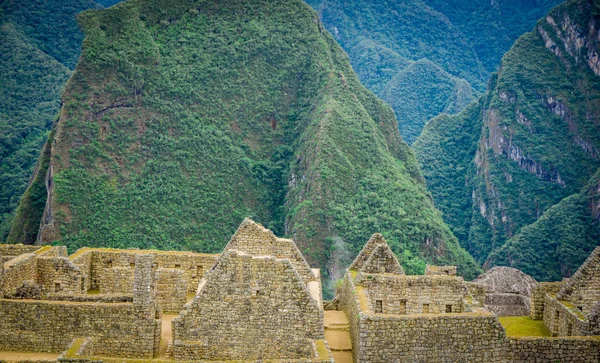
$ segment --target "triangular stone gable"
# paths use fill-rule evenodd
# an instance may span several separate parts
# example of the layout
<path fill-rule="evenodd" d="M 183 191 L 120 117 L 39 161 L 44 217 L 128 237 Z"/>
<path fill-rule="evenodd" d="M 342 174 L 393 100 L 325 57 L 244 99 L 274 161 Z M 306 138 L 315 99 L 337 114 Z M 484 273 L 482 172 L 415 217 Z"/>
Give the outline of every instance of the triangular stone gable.
<path fill-rule="evenodd" d="M 597 247 L 577 271 L 563 286 L 557 295 L 558 298 L 571 301 L 574 305 L 582 307 L 585 315 L 598 301 L 598 296 L 600 296 L 600 247 Z"/>
<path fill-rule="evenodd" d="M 366 273 L 381 273 L 400 274 L 404 274 L 404 270 L 400 265 L 396 257 L 387 244 L 378 244 L 368 259 L 363 265 L 360 271 Z"/>
<path fill-rule="evenodd" d="M 184 311 L 173 321 L 173 338 L 175 355 L 186 361 L 217 361 L 236 359 L 244 360 L 281 359 L 285 360 L 298 359 L 305 361 L 313 356 L 312 340 L 323 339 L 323 310 L 314 299 L 289 259 L 278 259 L 272 256 L 255 256 L 231 249 L 223 252 L 214 268 L 203 279 L 193 300 L 186 305 Z"/>
<path fill-rule="evenodd" d="M 223 251 L 235 250 L 243 252 L 250 255 L 257 256 L 272 256 L 281 259 L 289 259 L 294 267 L 305 282 L 316 280 L 316 277 L 300 251 L 292 239 L 277 238 L 274 233 L 270 230 L 248 218 L 245 218 L 236 231 Z"/>
<path fill-rule="evenodd" d="M 349 268 L 350 270 L 354 270 L 358 271 L 362 269 L 364 265 L 371 256 L 375 250 L 379 245 L 384 245 L 389 251 L 393 253 L 389 248 L 386 241 L 383 236 L 379 233 L 374 233 L 357 256 L 354 261 Z M 402 271 L 402 269 L 394 255 L 394 258 L 399 267 L 400 271 Z"/>

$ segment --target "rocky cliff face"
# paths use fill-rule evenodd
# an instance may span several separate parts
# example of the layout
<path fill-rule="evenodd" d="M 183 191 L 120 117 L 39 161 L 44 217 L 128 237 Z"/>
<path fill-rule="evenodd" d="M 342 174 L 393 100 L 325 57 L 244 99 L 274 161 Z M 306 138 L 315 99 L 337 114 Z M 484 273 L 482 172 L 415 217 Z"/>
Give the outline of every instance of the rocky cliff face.
<path fill-rule="evenodd" d="M 469 160 L 468 164 L 462 164 L 464 186 L 456 193 L 462 198 L 468 193 L 473 214 L 452 224 L 464 229 L 461 239 L 465 247 L 480 261 L 486 261 L 489 253 L 520 232 L 523 227 L 535 222 L 551 207 L 566 197 L 578 192 L 590 179 L 600 165 L 598 150 L 600 146 L 600 80 L 595 69 L 598 49 L 598 4 L 592 1 L 569 1 L 553 9 L 545 18 L 539 21 L 534 31 L 521 37 L 504 57 L 498 75 L 490 81 L 487 93 L 477 107 L 476 118 L 460 115 L 447 121 L 448 124 L 469 122 L 482 128 L 476 146 L 471 143 L 465 145 L 460 154 L 462 160 Z M 417 156 L 422 161 L 429 185 L 440 189 L 444 185 L 438 181 L 446 175 L 429 169 L 423 162 L 434 157 L 426 145 L 438 138 L 440 122 L 433 122 L 415 145 Z M 461 212 L 456 210 L 455 195 L 448 200 L 440 199 L 441 191 L 432 190 L 437 203 L 448 216 L 448 221 Z M 449 138 L 460 143 L 460 130 L 455 130 Z M 449 154 L 442 145 L 438 155 L 446 158 Z M 568 265 L 583 261 L 584 255 L 571 261 Z M 568 275 L 568 271 L 563 269 L 562 274 Z M 539 277 L 529 269 L 530 274 Z"/>
<path fill-rule="evenodd" d="M 461 273 L 471 277 L 479 270 L 471 257 L 460 247 L 433 206 L 414 156 L 400 136 L 392 110 L 360 84 L 346 56 L 320 22 L 315 12 L 299 0 L 268 2 L 246 1 L 129 0 L 102 11 L 82 13 L 79 20 L 86 34 L 81 59 L 63 97 L 63 106 L 51 147 L 47 185 L 51 192 L 38 238 L 42 244 L 58 240 L 72 248 L 83 245 L 94 246 L 178 248 L 209 252 L 220 250 L 235 227 L 248 215 L 280 234 L 292 236 L 313 264 L 326 268 L 336 265 L 334 249 L 343 248 L 355 253 L 373 231 L 382 231 L 401 258 L 415 272 L 424 269 L 424 261 L 459 265 Z"/>

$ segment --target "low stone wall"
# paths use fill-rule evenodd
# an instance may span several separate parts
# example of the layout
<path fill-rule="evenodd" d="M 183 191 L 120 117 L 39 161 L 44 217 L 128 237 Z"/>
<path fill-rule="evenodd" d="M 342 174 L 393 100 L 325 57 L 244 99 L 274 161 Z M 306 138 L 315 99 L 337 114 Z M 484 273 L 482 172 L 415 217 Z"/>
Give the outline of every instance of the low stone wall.
<path fill-rule="evenodd" d="M 546 294 L 556 294 L 560 289 L 563 283 L 559 282 L 541 282 L 533 289 L 531 299 L 530 317 L 534 320 L 542 320 L 544 313 L 544 307 Z"/>
<path fill-rule="evenodd" d="M 84 336 L 92 336 L 105 345 L 107 354 L 120 355 L 134 354 L 135 340 L 131 333 L 134 327 L 132 303 L 107 304 L 46 301 L 0 300 L 0 313 L 3 317 L 0 321 L 0 350 L 15 351 L 34 351 L 59 353 L 66 349 L 73 339 Z"/>
<path fill-rule="evenodd" d="M 489 310 L 500 316 L 526 316 L 530 314 L 530 298 L 526 296 L 518 294 L 502 293 L 490 293 L 485 296 L 485 301 L 484 306 Z"/>
<path fill-rule="evenodd" d="M 88 302 L 113 303 L 129 302 L 133 302 L 133 293 L 129 294 L 49 294 L 43 297 L 44 299 L 54 301 Z"/>
<path fill-rule="evenodd" d="M 542 363 L 571 362 L 586 363 L 584 362 L 595 363 L 600 362 L 600 338 L 588 338 L 572 337 L 570 338 L 555 338 L 551 339 L 539 338 L 523 338 L 510 340 L 510 353 L 506 361 L 517 363 L 527 363 L 531 362 Z"/>
<path fill-rule="evenodd" d="M 467 292 L 463 279 L 458 277 L 433 275 L 429 276 L 415 276 L 384 274 L 365 274 L 359 273 L 356 283 L 364 286 L 371 308 L 375 312 L 379 300 L 381 307 L 381 312 L 385 314 L 410 314 L 433 313 L 459 313 L 464 311 L 464 304 L 463 300 Z"/>
<path fill-rule="evenodd" d="M 37 283 L 42 289 L 43 293 L 71 293 L 75 294 L 84 292 L 82 281 L 84 277 L 78 266 L 68 259 L 64 257 L 47 257 L 45 253 L 44 256 L 37 259 Z"/>
<path fill-rule="evenodd" d="M 544 324 L 551 332 L 554 336 L 573 336 L 586 335 L 588 328 L 587 324 L 583 319 L 583 314 L 577 313 L 576 308 L 570 309 L 561 302 L 549 294 L 547 294 L 545 298 L 545 306 L 543 316 Z"/>
<path fill-rule="evenodd" d="M 1 289 L 5 297 L 8 296 L 12 296 L 16 294 L 18 288 L 22 286 L 26 282 L 36 282 L 36 268 L 37 264 L 36 257 L 33 253 L 27 253 L 19 256 L 5 263 L 4 262 L 3 284 Z"/>
<path fill-rule="evenodd" d="M 185 280 L 184 273 L 181 269 L 159 268 L 156 272 L 157 296 L 157 302 L 164 313 L 179 313 L 183 308 L 186 302 L 187 294 L 187 284 Z"/>
<path fill-rule="evenodd" d="M 33 245 L 13 244 L 0 244 L 0 255 L 5 256 L 10 256 L 15 257 L 19 255 L 24 254 L 32 253 L 40 249 L 42 247 Z"/>
<path fill-rule="evenodd" d="M 503 362 L 507 348 L 504 330 L 495 316 L 491 315 L 470 314 L 414 316 L 363 315 L 360 322 L 360 339 L 358 357 L 358 362 L 402 362 L 406 361 L 419 362 Z"/>
<path fill-rule="evenodd" d="M 349 271 L 347 271 L 337 297 L 339 300 L 339 310 L 344 311 L 347 316 L 349 321 L 350 333 L 353 348 L 353 358 L 354 362 L 359 362 L 358 357 L 360 342 L 360 303 L 356 291 L 356 287 L 354 284 Z"/>
<path fill-rule="evenodd" d="M 134 277 L 134 269 L 130 267 L 112 267 L 104 270 L 104 273 L 99 277 L 100 285 L 99 290 L 101 294 L 115 294 L 128 293 L 133 291 Z"/>

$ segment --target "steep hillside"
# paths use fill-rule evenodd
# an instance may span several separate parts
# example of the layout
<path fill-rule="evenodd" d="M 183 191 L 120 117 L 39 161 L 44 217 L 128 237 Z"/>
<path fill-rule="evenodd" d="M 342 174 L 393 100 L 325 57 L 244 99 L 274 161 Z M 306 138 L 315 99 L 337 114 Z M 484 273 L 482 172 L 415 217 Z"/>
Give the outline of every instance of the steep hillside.
<path fill-rule="evenodd" d="M 425 4 L 446 16 L 452 24 L 461 30 L 473 47 L 478 58 L 487 72 L 495 72 L 502 56 L 508 51 L 516 40 L 525 33 L 530 31 L 537 20 L 541 18 L 553 7 L 561 3 L 561 0 L 437 0 L 424 0 Z"/>
<path fill-rule="evenodd" d="M 519 36 L 530 29 L 541 16 L 561 0 L 526 1 L 515 4 L 516 0 L 500 1 L 478 0 L 474 1 L 456 0 L 447 1 L 429 0 L 390 1 L 364 0 L 341 1 L 337 0 L 307 1 L 317 9 L 326 27 L 349 54 L 352 64 L 363 83 L 371 90 L 391 104 L 396 112 L 402 136 L 411 144 L 419 135 L 427 120 L 442 113 L 457 113 L 484 90 L 490 72 L 495 71 L 502 56 Z M 419 61 L 420 69 L 410 68 L 413 61 Z M 459 99 L 449 90 L 457 90 Z"/>
<path fill-rule="evenodd" d="M 598 60 L 598 3 L 580 0 L 568 2 L 552 10 L 547 17 L 540 21 L 534 31 L 521 37 L 504 57 L 497 77 L 492 77 L 487 93 L 472 112 L 466 111 L 461 115 L 433 120 L 415 145 L 416 154 L 425 169 L 424 173 L 435 199 L 464 246 L 481 262 L 487 259 L 490 252 L 518 234 L 521 228 L 534 222 L 551 207 L 565 198 L 580 191 L 600 166 L 600 70 Z M 466 123 L 480 129 L 476 148 L 471 138 L 464 138 L 460 126 Z M 426 163 L 437 159 L 436 165 L 460 164 L 460 172 L 445 167 L 437 168 Z M 550 268 L 546 277 L 569 273 L 567 269 Z M 473 212 L 470 217 L 464 211 L 467 198 Z M 571 260 L 558 262 L 572 267 L 577 264 Z M 439 143 L 440 138 L 453 140 L 449 143 Z M 447 190 L 453 191 L 447 199 L 443 197 Z M 460 179 L 450 181 L 449 177 Z"/>
<path fill-rule="evenodd" d="M 78 12 L 99 6 L 90 0 L 57 0 L 43 1 L 39 0 L 27 1 L 8 0 L 0 3 L 0 83 L 2 87 L 0 94 L 0 174 L 0 241 L 4 241 L 8 233 L 12 217 L 22 195 L 26 189 L 36 161 L 49 129 L 60 107 L 60 94 L 78 59 L 83 35 L 79 30 L 74 16 Z"/>
<path fill-rule="evenodd" d="M 591 182 L 579 193 L 569 196 L 550 208 L 534 223 L 525 227 L 515 236 L 508 240 L 506 244 L 492 253 L 486 262 L 486 266 L 499 265 L 505 265 L 517 268 L 543 281 L 561 280 L 563 276 L 572 276 L 579 267 L 599 243 L 600 239 L 600 173 L 596 173 Z"/>
<path fill-rule="evenodd" d="M 401 139 L 393 111 L 360 84 L 345 54 L 321 25 L 316 13 L 300 0 L 271 1 L 239 0 L 227 2 L 207 1 L 129 0 L 102 11 L 85 12 L 79 17 L 86 34 L 82 56 L 63 96 L 63 107 L 51 145 L 47 184 L 50 191 L 39 236 L 20 227 L 34 224 L 17 220 L 11 233 L 17 241 L 27 235 L 43 243 L 58 241 L 73 249 L 83 245 L 219 251 L 242 219 L 249 215 L 277 233 L 292 236 L 312 262 L 324 267 L 334 266 L 335 249 L 344 248 L 356 254 L 372 232 L 381 231 L 410 272 L 423 271 L 425 261 L 457 264 L 464 275 L 473 277 L 479 269 L 472 258 L 461 249 L 431 201 L 412 151 Z M 31 188 L 39 188 L 44 178 L 38 178 Z M 45 175 L 44 162 L 36 175 Z"/>
<path fill-rule="evenodd" d="M 464 80 L 452 76 L 432 62 L 427 60 L 419 60 L 400 71 L 389 81 L 380 93 L 381 98 L 393 108 L 398 119 L 400 132 L 403 137 L 411 141 L 415 140 L 420 134 L 426 121 L 442 113 L 453 114 L 459 112 L 475 99 L 475 94 L 469 83 Z M 414 80 L 419 80 L 418 84 Z"/>

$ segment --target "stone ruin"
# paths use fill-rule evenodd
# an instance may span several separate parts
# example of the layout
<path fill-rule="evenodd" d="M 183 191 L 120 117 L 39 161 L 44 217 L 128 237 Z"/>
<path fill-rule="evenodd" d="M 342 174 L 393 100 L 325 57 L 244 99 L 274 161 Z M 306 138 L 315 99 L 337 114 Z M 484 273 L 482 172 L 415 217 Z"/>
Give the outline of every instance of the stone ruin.
<path fill-rule="evenodd" d="M 485 296 L 482 302 L 484 307 L 500 316 L 522 316 L 529 315 L 530 309 L 530 303 L 532 294 L 537 285 L 537 281 L 519 270 L 510 267 L 498 266 L 487 271 L 481 275 L 471 283 L 468 284 L 470 291 L 478 285 L 485 290 Z"/>
<path fill-rule="evenodd" d="M 245 220 L 234 235 L 215 265 L 202 279 L 194 298 L 173 322 L 174 344 L 174 355 L 177 360 L 217 360 L 306 359 L 314 358 L 317 353 L 317 346 L 324 337 L 323 324 L 323 310 L 318 275 L 309 266 L 292 240 L 276 238 L 271 231 L 249 220 Z"/>
<path fill-rule="evenodd" d="M 69 256 L 65 247 L 9 245 L 0 246 L 0 352 L 53 352 L 58 362 L 207 362 L 265 362 L 283 363 L 334 362 L 332 352 L 324 338 L 324 313 L 319 270 L 310 267 L 292 240 L 279 238 L 262 226 L 246 218 L 220 255 L 185 252 L 102 249 L 83 248 Z M 539 283 L 521 272 L 510 268 L 492 268 L 473 282 L 465 282 L 453 266 L 427 266 L 425 275 L 407 275 L 382 235 L 374 233 L 346 272 L 332 308 L 343 311 L 346 315 L 354 362 L 576 362 L 600 362 L 600 247 L 596 249 L 571 279 L 555 283 Z M 549 329 L 548 337 L 509 337 L 498 316 L 514 316 L 535 321 Z"/>
<path fill-rule="evenodd" d="M 427 266 L 426 275 L 414 276 L 406 275 L 382 236 L 376 233 L 367 243 L 345 274 L 343 283 L 335 299 L 337 309 L 344 311 L 349 319 L 354 361 L 359 362 L 587 362 L 600 362 L 600 339 L 598 329 L 600 307 L 598 294 L 600 247 L 567 283 L 540 284 L 520 271 L 508 268 L 491 269 L 470 284 L 456 275 L 456 268 L 451 266 Z M 508 337 L 497 315 L 527 315 L 546 324 L 549 316 L 555 316 L 554 302 L 558 299 L 571 299 L 560 302 L 560 309 L 569 309 L 570 304 L 581 304 L 587 315 L 579 317 L 586 330 L 564 324 L 565 313 L 561 313 L 558 322 L 557 337 Z"/>
<path fill-rule="evenodd" d="M 219 362 L 232 360 L 253 362 L 268 359 L 273 362 L 332 362 L 333 358 L 323 336 L 323 309 L 319 271 L 310 268 L 292 240 L 275 237 L 272 232 L 248 219 L 241 225 L 221 255 L 214 255 L 185 252 L 102 249 L 83 248 L 69 256 L 65 247 L 10 245 L 0 245 L 0 352 L 55 352 L 58 362 L 107 362 L 172 361 Z"/>

